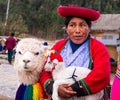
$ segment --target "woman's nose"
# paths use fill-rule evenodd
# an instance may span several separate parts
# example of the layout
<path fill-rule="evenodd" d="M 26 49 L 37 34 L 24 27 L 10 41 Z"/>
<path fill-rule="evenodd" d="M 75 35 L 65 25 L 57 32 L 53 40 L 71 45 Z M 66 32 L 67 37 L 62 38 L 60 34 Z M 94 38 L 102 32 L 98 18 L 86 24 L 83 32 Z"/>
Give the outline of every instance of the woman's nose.
<path fill-rule="evenodd" d="M 76 32 L 79 33 L 80 31 L 80 27 L 78 26 L 76 26 Z"/>

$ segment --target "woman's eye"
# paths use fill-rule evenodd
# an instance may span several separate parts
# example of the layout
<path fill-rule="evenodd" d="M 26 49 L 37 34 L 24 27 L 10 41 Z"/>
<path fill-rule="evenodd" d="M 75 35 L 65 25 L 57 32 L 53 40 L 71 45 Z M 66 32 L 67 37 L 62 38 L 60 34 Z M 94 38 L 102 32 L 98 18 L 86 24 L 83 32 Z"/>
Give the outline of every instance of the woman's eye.
<path fill-rule="evenodd" d="M 80 24 L 80 26 L 83 26 L 83 24 Z"/>
<path fill-rule="evenodd" d="M 39 55 L 39 52 L 36 52 L 35 55 Z"/>
<path fill-rule="evenodd" d="M 71 24 L 68 26 L 72 27 L 75 27 L 75 24 Z"/>
<path fill-rule="evenodd" d="M 86 26 L 86 24 L 85 23 L 81 23 L 80 26 L 81 27 Z"/>

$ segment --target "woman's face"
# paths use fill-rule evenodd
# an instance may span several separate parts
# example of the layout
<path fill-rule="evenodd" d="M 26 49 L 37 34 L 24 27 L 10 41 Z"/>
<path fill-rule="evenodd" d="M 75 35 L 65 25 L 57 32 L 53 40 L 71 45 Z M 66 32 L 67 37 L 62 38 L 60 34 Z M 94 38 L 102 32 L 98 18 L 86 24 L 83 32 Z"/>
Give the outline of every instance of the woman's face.
<path fill-rule="evenodd" d="M 74 42 L 72 43 L 79 44 L 80 44 L 84 42 L 88 36 L 89 32 L 90 32 L 90 28 L 89 28 L 87 23 L 86 22 L 86 21 L 81 18 L 73 17 L 68 24 L 67 29 L 66 27 L 66 31 L 69 36 L 69 38 Z"/>

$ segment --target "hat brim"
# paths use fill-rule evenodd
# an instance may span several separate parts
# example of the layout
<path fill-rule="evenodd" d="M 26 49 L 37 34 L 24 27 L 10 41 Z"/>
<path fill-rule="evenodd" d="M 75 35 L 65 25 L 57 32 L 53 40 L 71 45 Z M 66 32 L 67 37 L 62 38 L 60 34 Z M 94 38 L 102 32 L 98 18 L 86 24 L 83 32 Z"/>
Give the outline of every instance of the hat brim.
<path fill-rule="evenodd" d="M 63 17 L 71 16 L 78 17 L 82 17 L 92 20 L 90 21 L 94 21 L 97 20 L 100 16 L 100 12 L 89 8 L 78 7 L 70 6 L 59 6 L 57 10 L 59 15 Z"/>

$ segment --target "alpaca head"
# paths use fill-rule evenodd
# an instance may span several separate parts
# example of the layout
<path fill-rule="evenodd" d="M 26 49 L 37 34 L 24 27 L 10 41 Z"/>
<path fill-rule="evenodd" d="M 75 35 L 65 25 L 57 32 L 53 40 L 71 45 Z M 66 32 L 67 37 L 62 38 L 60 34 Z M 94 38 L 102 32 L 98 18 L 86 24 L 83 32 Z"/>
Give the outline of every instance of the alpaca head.
<path fill-rule="evenodd" d="M 45 57 L 44 53 L 47 47 L 42 44 L 41 41 L 37 40 L 39 39 L 28 38 L 24 38 L 26 39 L 22 39 L 21 42 L 20 40 L 16 47 L 16 52 L 15 56 L 14 67 L 17 71 L 19 75 L 19 77 L 22 82 L 29 81 L 29 79 L 33 80 L 35 80 L 33 81 L 38 80 L 39 76 L 39 75 L 41 72 L 43 68 L 44 62 L 46 58 L 46 55 Z"/>
<path fill-rule="evenodd" d="M 48 53 L 48 58 L 46 63 L 44 67 L 45 70 L 48 71 L 52 71 L 54 67 L 55 68 L 59 63 L 63 62 L 63 60 L 60 54 L 55 50 L 49 50 Z"/>
<path fill-rule="evenodd" d="M 44 59 L 45 59 L 44 53 L 44 49 L 45 49 L 41 42 L 40 41 L 36 39 L 27 38 L 22 40 L 17 44 L 16 51 L 15 60 L 14 64 L 16 69 L 17 67 L 17 70 L 21 70 L 30 71 L 35 70 L 33 69 L 37 68 L 39 67 L 37 66 L 42 67 Z M 43 68 L 39 69 L 41 70 Z"/>

